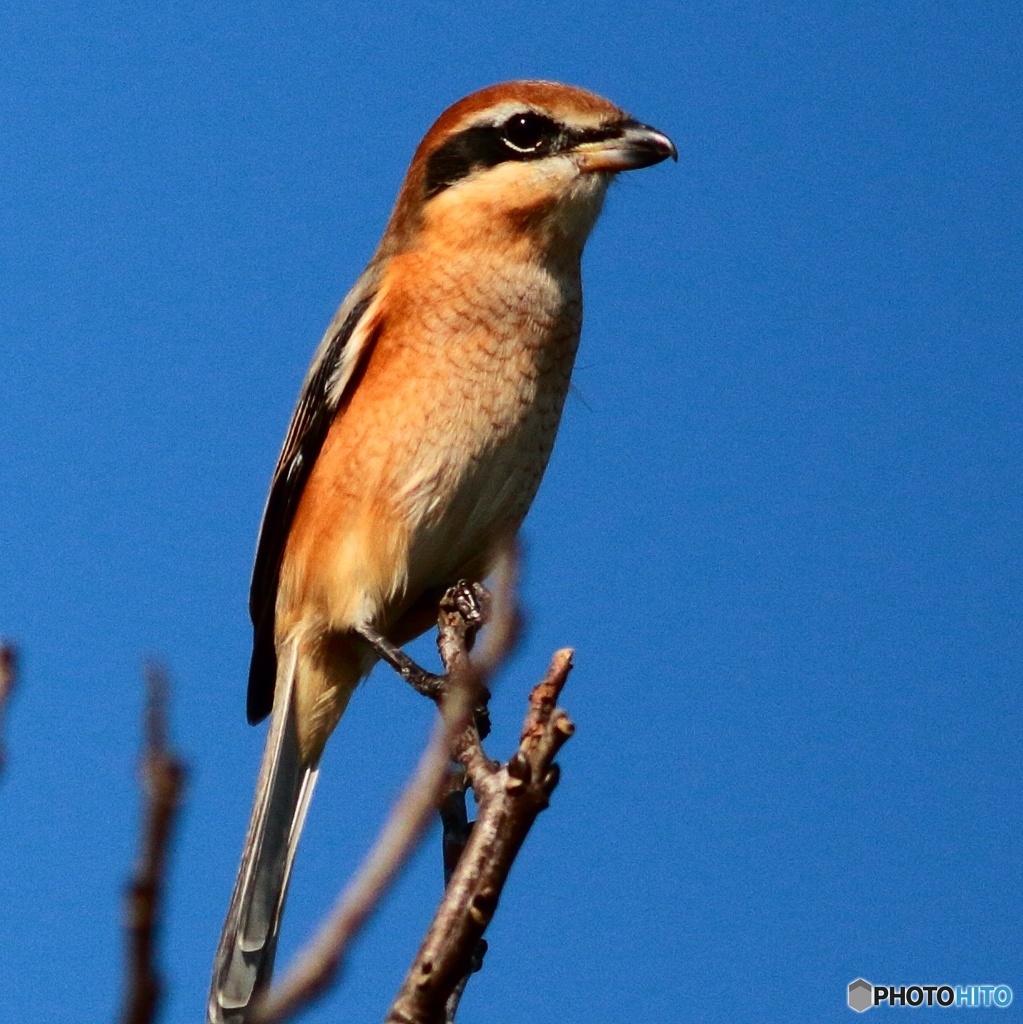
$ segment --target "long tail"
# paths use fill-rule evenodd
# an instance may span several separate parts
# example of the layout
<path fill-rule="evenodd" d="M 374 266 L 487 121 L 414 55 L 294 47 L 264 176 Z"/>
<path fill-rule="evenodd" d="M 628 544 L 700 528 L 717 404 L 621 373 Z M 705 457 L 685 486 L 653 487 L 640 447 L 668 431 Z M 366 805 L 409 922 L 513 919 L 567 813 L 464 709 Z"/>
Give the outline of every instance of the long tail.
<path fill-rule="evenodd" d="M 275 957 L 279 927 L 296 849 L 319 769 L 302 762 L 297 744 L 293 692 L 297 661 L 297 644 L 292 643 L 280 659 L 273 711 L 239 872 L 216 954 L 207 1011 L 207 1024 L 242 1024 L 255 997 L 269 984 Z"/>

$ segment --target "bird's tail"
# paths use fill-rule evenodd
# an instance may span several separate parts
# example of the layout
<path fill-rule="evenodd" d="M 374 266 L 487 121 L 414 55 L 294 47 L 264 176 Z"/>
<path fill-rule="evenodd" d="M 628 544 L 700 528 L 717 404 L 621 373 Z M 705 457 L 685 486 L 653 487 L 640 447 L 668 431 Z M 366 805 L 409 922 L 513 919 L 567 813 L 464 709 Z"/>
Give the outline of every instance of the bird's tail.
<path fill-rule="evenodd" d="M 302 760 L 297 740 L 293 694 L 297 662 L 297 642 L 281 652 L 270 728 L 258 778 L 256 794 L 237 879 L 216 954 L 207 1012 L 207 1024 L 242 1024 L 254 1000 L 269 983 L 272 972 L 281 917 L 296 849 L 319 769 Z"/>

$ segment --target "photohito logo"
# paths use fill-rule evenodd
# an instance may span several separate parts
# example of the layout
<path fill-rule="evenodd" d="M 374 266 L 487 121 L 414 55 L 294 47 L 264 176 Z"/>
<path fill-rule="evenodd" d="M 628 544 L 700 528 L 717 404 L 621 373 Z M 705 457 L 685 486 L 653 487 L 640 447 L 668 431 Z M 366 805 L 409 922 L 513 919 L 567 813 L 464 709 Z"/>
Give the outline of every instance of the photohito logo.
<path fill-rule="evenodd" d="M 1013 1001 L 1013 990 L 1007 985 L 907 985 L 892 986 L 874 985 L 860 977 L 848 984 L 847 1001 L 850 1008 L 861 1013 L 872 1007 L 881 1005 L 918 1007 L 922 1006 L 1007 1008 Z"/>

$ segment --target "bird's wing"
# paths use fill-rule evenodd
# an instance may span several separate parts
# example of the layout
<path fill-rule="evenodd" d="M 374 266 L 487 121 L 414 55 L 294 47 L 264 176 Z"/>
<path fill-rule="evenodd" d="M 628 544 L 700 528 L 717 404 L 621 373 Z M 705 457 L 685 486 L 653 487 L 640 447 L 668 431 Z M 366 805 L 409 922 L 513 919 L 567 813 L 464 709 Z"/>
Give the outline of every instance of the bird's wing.
<path fill-rule="evenodd" d="M 304 382 L 273 477 L 260 528 L 250 590 L 249 608 L 255 634 L 249 673 L 247 715 L 251 724 L 262 720 L 272 710 L 276 671 L 274 624 L 279 573 L 287 540 L 304 487 L 355 369 L 368 350 L 368 312 L 376 295 L 376 275 L 366 272 L 343 303 L 318 348 Z"/>

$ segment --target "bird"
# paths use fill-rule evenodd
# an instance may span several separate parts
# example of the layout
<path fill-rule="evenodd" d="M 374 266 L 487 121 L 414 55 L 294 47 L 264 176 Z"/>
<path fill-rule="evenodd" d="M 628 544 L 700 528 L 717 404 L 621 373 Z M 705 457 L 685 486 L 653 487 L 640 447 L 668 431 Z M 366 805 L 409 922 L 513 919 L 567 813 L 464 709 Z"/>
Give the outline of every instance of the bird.
<path fill-rule="evenodd" d="M 253 725 L 269 715 L 270 723 L 242 859 L 215 958 L 207 1011 L 208 1024 L 242 1023 L 271 978 L 282 913 L 295 854 L 325 745 L 357 686 L 373 666 L 435 623 L 439 598 L 458 580 L 484 580 L 498 553 L 515 537 L 540 485 L 557 433 L 579 342 L 582 314 L 580 258 L 611 181 L 620 172 L 651 166 L 678 154 L 672 140 L 591 91 L 555 82 L 524 80 L 490 85 L 444 110 L 417 147 L 378 248 L 334 316 L 312 360 L 276 465 L 260 528 L 250 590 L 253 645 L 248 682 L 247 715 Z"/>

